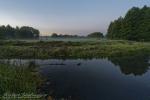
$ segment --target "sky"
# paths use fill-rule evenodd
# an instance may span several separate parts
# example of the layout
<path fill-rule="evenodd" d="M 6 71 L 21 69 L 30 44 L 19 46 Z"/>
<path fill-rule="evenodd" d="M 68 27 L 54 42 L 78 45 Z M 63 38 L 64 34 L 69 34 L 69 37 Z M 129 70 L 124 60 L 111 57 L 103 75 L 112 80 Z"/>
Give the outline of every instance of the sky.
<path fill-rule="evenodd" d="M 41 33 L 41 35 L 49 35 L 55 32 L 55 33 L 64 34 L 71 34 L 86 35 L 92 32 L 101 32 L 106 33 L 110 22 L 116 19 L 121 16 L 124 16 L 128 10 L 134 6 L 138 7 L 142 7 L 145 5 L 150 6 L 150 0 L 0 0 L 0 25 L 8 25 L 8 24 L 15 27 L 16 26 L 30 26 L 39 29 Z"/>

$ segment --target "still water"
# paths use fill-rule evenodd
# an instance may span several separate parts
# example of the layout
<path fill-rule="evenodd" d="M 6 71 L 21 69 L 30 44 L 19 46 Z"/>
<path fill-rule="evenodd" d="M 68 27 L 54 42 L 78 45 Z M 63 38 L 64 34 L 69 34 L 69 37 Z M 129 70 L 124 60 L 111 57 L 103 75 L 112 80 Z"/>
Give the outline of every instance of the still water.
<path fill-rule="evenodd" d="M 81 59 L 73 60 L 60 60 L 56 59 L 44 60 L 19 60 L 17 59 L 9 60 L 9 63 L 18 64 L 28 64 L 32 62 L 33 62 L 38 66 L 37 69 L 45 81 L 41 86 L 39 89 L 39 93 L 47 94 L 54 98 L 56 100 L 150 100 L 150 69 L 149 71 L 150 62 L 148 57 L 113 57 L 115 58 L 99 59 L 93 59 L 85 60 Z"/>

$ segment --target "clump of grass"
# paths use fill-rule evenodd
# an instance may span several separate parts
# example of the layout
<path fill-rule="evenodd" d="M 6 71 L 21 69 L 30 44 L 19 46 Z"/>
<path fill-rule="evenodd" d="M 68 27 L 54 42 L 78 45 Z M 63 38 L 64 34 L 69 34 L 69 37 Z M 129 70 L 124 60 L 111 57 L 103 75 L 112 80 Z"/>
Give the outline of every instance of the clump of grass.
<path fill-rule="evenodd" d="M 40 86 L 41 80 L 38 74 L 34 72 L 33 71 L 32 66 L 31 68 L 22 66 L 17 67 L 17 66 L 8 65 L 4 64 L 0 64 L 0 95 L 3 95 L 5 93 L 14 93 L 18 94 L 25 93 L 35 93 L 37 92 L 37 88 L 39 84 Z"/>

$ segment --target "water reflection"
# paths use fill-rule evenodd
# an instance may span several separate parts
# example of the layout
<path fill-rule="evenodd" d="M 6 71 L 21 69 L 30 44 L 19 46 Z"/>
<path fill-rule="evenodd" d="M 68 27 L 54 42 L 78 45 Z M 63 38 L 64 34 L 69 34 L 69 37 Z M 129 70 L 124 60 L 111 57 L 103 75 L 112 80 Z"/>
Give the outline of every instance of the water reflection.
<path fill-rule="evenodd" d="M 139 55 L 133 55 L 135 56 L 130 56 L 114 57 L 108 57 L 108 61 L 112 62 L 115 66 L 120 68 L 120 70 L 123 74 L 128 75 L 132 74 L 136 76 L 138 75 L 142 75 L 146 73 L 149 69 L 150 64 L 149 59 L 150 59 L 149 56 Z M 30 67 L 45 66 L 50 65 L 48 66 L 59 65 L 57 66 L 61 65 L 64 66 L 67 64 L 63 63 L 67 60 L 59 60 L 55 59 L 51 60 L 52 59 L 47 60 L 33 59 L 26 60 L 18 59 L 4 59 L 6 60 L 1 59 L 0 62 L 0 64 L 4 64 L 3 63 L 14 65 L 17 66 L 26 65 Z M 78 60 L 77 60 L 76 64 L 77 66 L 81 66 L 82 65 L 82 61 Z M 86 60 L 88 60 L 87 58 Z M 105 60 L 107 60 L 106 58 Z"/>
<path fill-rule="evenodd" d="M 57 65 L 50 66 L 48 65 L 40 68 L 40 72 L 43 76 L 47 78 L 46 82 L 40 87 L 40 92 L 48 94 L 53 98 L 57 100 L 63 99 L 70 100 L 146 100 L 149 98 L 150 88 L 150 82 L 149 78 L 150 74 L 149 72 L 148 77 L 143 74 L 149 71 L 148 70 L 148 60 L 135 60 L 127 58 L 125 59 L 121 59 L 123 60 L 129 63 L 130 60 L 135 62 L 128 66 L 126 71 L 121 73 L 120 72 L 116 66 L 105 59 L 82 60 L 67 60 L 63 62 L 66 64 L 65 66 Z M 143 63 L 147 65 L 143 70 L 141 67 L 134 65 L 135 63 L 137 61 L 143 61 L 140 65 L 144 64 Z M 117 62 L 117 66 L 118 64 L 122 65 L 122 62 L 120 62 L 120 58 L 111 60 Z M 135 74 L 140 76 L 142 78 L 131 76 L 126 76 L 127 72 L 129 74 Z M 78 66 L 78 64 L 80 61 L 82 65 Z M 120 69 L 123 67 L 124 68 L 126 67 L 120 65 Z M 137 58 L 139 57 L 134 57 Z M 126 74 L 124 75 L 121 74 Z"/>
<path fill-rule="evenodd" d="M 137 55 L 135 56 L 129 56 L 115 57 L 110 57 L 108 58 L 111 62 L 117 66 L 119 66 L 120 69 L 122 73 L 126 74 L 124 75 L 128 75 L 132 74 L 136 76 L 138 75 L 142 75 L 146 73 L 148 70 L 150 65 L 149 60 L 149 56 Z"/>

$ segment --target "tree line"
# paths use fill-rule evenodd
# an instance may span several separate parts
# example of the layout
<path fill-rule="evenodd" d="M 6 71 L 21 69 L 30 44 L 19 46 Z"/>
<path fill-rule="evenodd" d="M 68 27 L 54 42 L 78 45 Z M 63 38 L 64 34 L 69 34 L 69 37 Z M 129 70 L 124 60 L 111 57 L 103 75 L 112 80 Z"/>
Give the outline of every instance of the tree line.
<path fill-rule="evenodd" d="M 150 7 L 145 6 L 141 8 L 137 7 L 134 7 L 129 10 L 124 17 L 120 17 L 116 20 L 112 21 L 109 26 L 108 29 L 106 36 L 109 39 L 123 39 L 127 40 L 142 41 L 150 41 Z M 38 38 L 40 34 L 39 30 L 33 28 L 28 26 L 16 27 L 15 28 L 9 25 L 5 26 L 4 25 L 0 26 L 0 39 L 16 39 L 18 38 L 23 39 L 34 38 Z M 93 32 L 86 36 L 70 35 L 65 35 L 54 33 L 50 36 L 53 37 L 80 37 L 97 38 L 102 38 L 104 37 L 103 33 L 99 32 Z"/>
<path fill-rule="evenodd" d="M 78 35 L 74 35 L 62 34 L 52 33 L 51 37 L 56 38 L 58 37 L 63 38 L 67 38 L 80 37 Z"/>
<path fill-rule="evenodd" d="M 110 23 L 106 37 L 110 39 L 124 39 L 128 40 L 143 41 L 150 41 L 150 7 L 145 6 L 142 8 L 134 7 L 127 12 L 125 16 L 126 17 L 120 17 L 116 20 Z"/>
<path fill-rule="evenodd" d="M 78 38 L 76 37 L 81 38 L 82 37 L 95 38 L 104 38 L 104 37 L 103 33 L 99 32 L 95 32 L 91 33 L 86 36 L 73 35 L 69 35 L 65 34 L 66 35 L 54 33 L 50 36 L 54 38 L 60 37 L 65 38 Z"/>
<path fill-rule="evenodd" d="M 39 30 L 35 29 L 31 27 L 27 26 L 18 27 L 18 26 L 15 28 L 9 25 L 5 26 L 3 25 L 1 26 L 0 27 L 0 39 L 19 39 L 17 38 L 22 39 L 28 39 L 32 38 L 30 39 L 34 38 L 38 38 L 40 33 Z"/>

